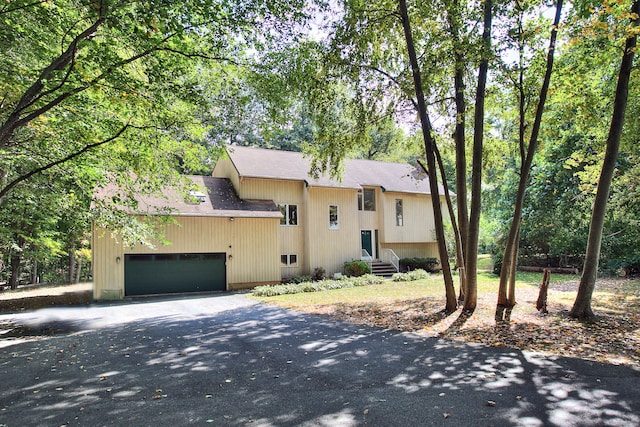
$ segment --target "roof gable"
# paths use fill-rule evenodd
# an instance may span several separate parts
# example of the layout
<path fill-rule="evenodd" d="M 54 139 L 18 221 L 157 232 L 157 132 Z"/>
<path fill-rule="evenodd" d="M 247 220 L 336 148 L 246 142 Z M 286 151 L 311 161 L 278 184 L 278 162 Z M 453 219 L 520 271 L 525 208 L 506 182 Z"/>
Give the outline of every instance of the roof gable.
<path fill-rule="evenodd" d="M 310 176 L 311 161 L 301 153 L 240 146 L 228 146 L 227 151 L 230 159 L 241 177 L 304 181 L 311 186 L 359 189 L 365 186 L 379 186 L 385 191 L 430 194 L 429 180 L 425 173 L 406 163 L 396 163 L 357 159 L 349 159 L 345 160 L 344 170 L 341 181 L 331 178 L 326 174 L 316 179 Z M 443 187 L 439 185 L 440 194 L 444 193 Z"/>

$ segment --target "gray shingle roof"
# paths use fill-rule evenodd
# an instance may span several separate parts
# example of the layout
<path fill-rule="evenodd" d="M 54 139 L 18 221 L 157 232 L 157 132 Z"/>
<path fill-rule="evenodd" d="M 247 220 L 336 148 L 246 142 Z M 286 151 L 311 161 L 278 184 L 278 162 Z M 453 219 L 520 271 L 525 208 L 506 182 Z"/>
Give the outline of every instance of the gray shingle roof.
<path fill-rule="evenodd" d="M 138 203 L 138 213 L 147 213 L 154 214 L 167 211 L 174 215 L 222 217 L 264 217 L 279 218 L 283 215 L 273 201 L 267 200 L 243 200 L 238 197 L 229 179 L 206 176 L 186 176 L 196 185 L 203 200 L 202 202 L 198 202 L 196 197 L 185 197 L 184 192 L 172 187 L 163 189 L 161 196 L 140 195 L 135 196 Z M 108 186 L 98 192 L 97 197 L 106 197 L 115 194 L 117 188 Z"/>
<path fill-rule="evenodd" d="M 425 173 L 408 164 L 356 159 L 345 159 L 344 171 L 341 182 L 330 178 L 326 175 L 316 179 L 309 175 L 311 161 L 301 153 L 239 146 L 228 146 L 227 151 L 231 160 L 241 177 L 293 180 L 306 182 L 310 186 L 359 189 L 363 186 L 378 186 L 387 191 L 426 194 L 430 194 L 429 181 Z M 444 192 L 443 187 L 439 185 L 440 195 Z"/>

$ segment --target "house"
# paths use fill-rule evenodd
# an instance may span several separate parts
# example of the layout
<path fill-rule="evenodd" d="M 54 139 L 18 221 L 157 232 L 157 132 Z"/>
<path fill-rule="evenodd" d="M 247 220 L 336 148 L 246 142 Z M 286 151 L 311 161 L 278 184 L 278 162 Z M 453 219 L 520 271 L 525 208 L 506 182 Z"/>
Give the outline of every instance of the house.
<path fill-rule="evenodd" d="M 152 207 L 150 213 L 170 209 L 176 223 L 165 225 L 164 233 L 170 245 L 159 245 L 154 249 L 142 246 L 126 247 L 107 231 L 93 227 L 94 298 L 99 300 L 146 294 L 198 292 L 247 288 L 313 272 L 315 268 L 323 268 L 328 275 L 342 272 L 345 261 L 360 259 L 384 260 L 396 264 L 399 257 L 437 257 L 433 212 L 428 180 L 423 172 L 407 164 L 352 159 L 345 162 L 342 180 L 310 176 L 310 161 L 300 153 L 236 146 L 231 146 L 215 166 L 211 177 L 193 176 L 189 178 L 201 189 L 186 200 L 180 193 L 167 189 L 166 198 L 141 198 L 141 205 Z"/>

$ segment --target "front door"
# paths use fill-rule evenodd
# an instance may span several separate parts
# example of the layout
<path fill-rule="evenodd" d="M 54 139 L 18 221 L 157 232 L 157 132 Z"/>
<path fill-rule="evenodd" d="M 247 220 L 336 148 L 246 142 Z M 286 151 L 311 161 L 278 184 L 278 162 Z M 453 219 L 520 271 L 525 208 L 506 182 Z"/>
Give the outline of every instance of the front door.
<path fill-rule="evenodd" d="M 374 255 L 373 251 L 372 230 L 361 230 L 361 248 L 367 251 L 368 254 L 373 258 L 375 258 L 375 253 Z"/>

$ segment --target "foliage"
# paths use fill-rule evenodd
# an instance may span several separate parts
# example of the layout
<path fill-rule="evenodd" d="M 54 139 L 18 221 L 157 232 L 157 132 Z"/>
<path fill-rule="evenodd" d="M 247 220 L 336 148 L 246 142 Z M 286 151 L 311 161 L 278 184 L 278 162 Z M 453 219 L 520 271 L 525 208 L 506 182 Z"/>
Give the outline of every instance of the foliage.
<path fill-rule="evenodd" d="M 311 276 L 309 275 L 298 275 L 287 279 L 283 282 L 286 284 L 298 284 L 300 283 L 312 281 Z"/>
<path fill-rule="evenodd" d="M 326 273 L 325 269 L 321 267 L 318 267 L 313 270 L 313 272 L 310 278 L 314 281 L 320 281 L 325 279 L 326 277 Z"/>
<path fill-rule="evenodd" d="M 430 275 L 425 270 L 421 269 L 416 269 L 405 273 L 395 273 L 392 277 L 393 282 L 406 282 L 424 279 Z"/>
<path fill-rule="evenodd" d="M 540 260 L 560 265 L 581 265 L 585 253 L 590 215 L 603 158 L 604 144 L 611 120 L 611 107 L 629 14 L 628 2 L 597 5 L 576 4 L 568 9 L 564 31 L 566 41 L 560 48 L 543 123 L 539 155 L 533 167 L 522 219 L 520 251 L 521 262 L 536 262 Z M 628 109 L 621 145 L 621 151 L 611 189 L 610 201 L 604 228 L 600 267 L 604 272 L 613 273 L 626 263 L 627 254 L 636 253 L 640 238 L 635 225 L 637 198 L 626 197 L 635 192 L 638 175 L 634 171 L 638 154 L 638 74 L 636 70 L 631 76 Z M 485 216 L 491 218 L 489 231 L 498 247 L 503 247 L 508 223 L 513 213 L 512 199 L 518 174 L 514 160 L 518 152 L 506 146 L 502 160 L 492 158 L 484 199 Z M 515 114 L 509 102 L 512 96 L 494 104 L 500 111 L 491 119 L 506 141 L 516 139 L 517 127 L 511 124 Z"/>
<path fill-rule="evenodd" d="M 360 260 L 351 260 L 353 261 L 348 261 L 344 263 L 344 275 L 351 277 L 357 277 L 362 276 L 366 274 L 371 273 L 371 269 L 368 263 L 364 261 Z"/>
<path fill-rule="evenodd" d="M 438 258 L 426 258 L 414 257 L 412 258 L 403 258 L 399 260 L 400 270 L 404 272 L 420 269 L 424 270 L 428 272 L 434 272 L 439 264 Z"/>
<path fill-rule="evenodd" d="M 205 85 L 205 79 L 222 83 L 230 76 L 242 75 L 239 70 L 250 69 L 255 57 L 254 52 L 287 44 L 297 27 L 290 24 L 304 20 L 302 2 L 284 2 L 276 0 L 217 1 L 136 1 L 126 2 L 103 0 L 89 3 L 72 0 L 36 2 L 8 0 L 0 8 L 0 44 L 3 55 L 0 61 L 0 213 L 3 229 L 0 233 L 0 249 L 6 278 L 11 257 L 25 264 L 23 270 L 38 261 L 44 266 L 44 260 L 57 262 L 65 256 L 73 257 L 74 251 L 84 244 L 91 219 L 101 226 L 119 233 L 130 243 L 147 243 L 158 234 L 149 220 L 141 222 L 119 209 L 134 211 L 138 208 L 132 195 L 137 192 L 154 193 L 166 185 L 181 184 L 180 173 L 210 173 L 210 160 L 221 150 L 206 143 L 207 116 L 201 112 L 225 115 L 227 110 L 209 111 L 208 102 L 224 88 Z M 93 203 L 92 216 L 88 215 L 94 190 L 103 186 L 113 181 L 120 187 L 120 195 Z"/>
<path fill-rule="evenodd" d="M 350 288 L 375 284 L 382 283 L 383 279 L 377 276 L 369 274 L 366 274 L 359 277 L 344 277 L 338 280 L 326 280 L 288 284 L 259 286 L 253 289 L 252 296 L 265 297 L 306 292 L 315 292 L 338 289 Z"/>

